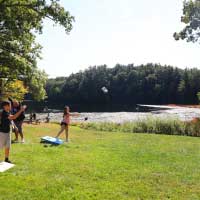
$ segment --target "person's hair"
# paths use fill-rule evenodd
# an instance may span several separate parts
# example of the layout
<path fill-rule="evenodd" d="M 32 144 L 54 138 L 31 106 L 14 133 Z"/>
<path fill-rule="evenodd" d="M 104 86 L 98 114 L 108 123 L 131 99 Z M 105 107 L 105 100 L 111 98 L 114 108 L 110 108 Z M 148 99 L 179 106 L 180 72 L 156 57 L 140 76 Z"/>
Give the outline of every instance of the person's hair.
<path fill-rule="evenodd" d="M 65 106 L 64 108 L 64 112 L 63 115 L 69 114 L 69 112 L 67 112 L 67 109 L 69 109 L 69 106 Z"/>
<path fill-rule="evenodd" d="M 1 103 L 1 107 L 4 108 L 4 106 L 10 105 L 10 101 L 4 101 Z"/>

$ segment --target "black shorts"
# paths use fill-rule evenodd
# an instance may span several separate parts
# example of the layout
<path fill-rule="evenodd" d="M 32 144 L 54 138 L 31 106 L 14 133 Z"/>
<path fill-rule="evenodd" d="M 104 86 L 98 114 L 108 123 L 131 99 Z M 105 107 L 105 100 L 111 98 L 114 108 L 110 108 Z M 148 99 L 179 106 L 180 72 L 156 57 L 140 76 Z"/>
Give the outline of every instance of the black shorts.
<path fill-rule="evenodd" d="M 68 124 L 64 122 L 61 122 L 61 127 L 63 125 L 67 126 Z"/>

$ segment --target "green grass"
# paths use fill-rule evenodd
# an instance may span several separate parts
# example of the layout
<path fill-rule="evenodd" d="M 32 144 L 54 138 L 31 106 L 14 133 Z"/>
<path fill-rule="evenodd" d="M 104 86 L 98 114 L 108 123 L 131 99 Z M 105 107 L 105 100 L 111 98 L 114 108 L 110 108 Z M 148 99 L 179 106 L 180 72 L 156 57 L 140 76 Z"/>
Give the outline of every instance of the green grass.
<path fill-rule="evenodd" d="M 4 173 L 0 173 L 0 200 L 47 200 L 51 199 L 56 200 L 142 200 L 163 200 L 167 199 L 188 200 L 200 200 L 200 139 L 193 137 L 139 134 L 114 133 L 83 130 L 77 127 L 71 127 L 71 143 L 55 147 L 49 147 L 45 148 L 44 145 L 39 143 L 41 135 L 55 135 L 60 126 L 53 124 L 46 125 L 42 124 L 37 126 L 29 125 L 25 125 L 26 140 L 26 144 L 12 144 L 11 159 L 17 166 Z"/>

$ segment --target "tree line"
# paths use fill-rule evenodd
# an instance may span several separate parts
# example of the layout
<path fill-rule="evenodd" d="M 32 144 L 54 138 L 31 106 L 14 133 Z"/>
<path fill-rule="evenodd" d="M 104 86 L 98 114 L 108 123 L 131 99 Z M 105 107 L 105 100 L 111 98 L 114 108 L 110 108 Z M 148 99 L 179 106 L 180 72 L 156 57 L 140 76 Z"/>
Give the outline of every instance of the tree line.
<path fill-rule="evenodd" d="M 135 66 L 133 64 L 127 65 L 122 65 L 118 64 L 113 68 L 109 68 L 105 65 L 101 66 L 95 66 L 71 75 L 67 77 L 60 77 L 53 79 L 49 79 L 47 82 L 46 89 L 49 103 L 55 102 L 72 104 L 89 105 L 97 105 L 116 104 L 121 105 L 128 104 L 126 105 L 145 104 L 198 104 L 198 92 L 200 92 L 200 72 L 197 68 L 189 69 L 181 69 L 170 66 L 162 66 L 159 64 L 150 64 Z M 104 93 L 101 88 L 104 87 L 108 88 L 108 93 Z"/>
<path fill-rule="evenodd" d="M 47 76 L 45 72 L 37 68 L 37 60 L 41 58 L 41 45 L 36 42 L 36 33 L 42 34 L 44 19 L 49 19 L 65 28 L 65 33 L 70 33 L 73 27 L 74 17 L 56 0 L 0 0 L 0 100 L 10 97 L 20 100 L 23 100 L 25 94 L 31 95 L 32 99 L 39 101 L 46 98 L 46 92 L 44 88 L 46 84 Z M 130 65 L 121 70 L 120 65 L 110 70 L 105 66 L 95 67 L 80 73 L 72 75 L 67 78 L 58 78 L 55 80 L 48 80 L 47 88 L 50 102 L 57 97 L 59 101 L 80 102 L 87 104 L 96 103 L 105 104 L 106 101 L 117 103 L 155 102 L 166 103 L 172 102 L 177 103 L 193 103 L 197 102 L 197 98 L 196 94 L 199 90 L 198 83 L 194 84 L 191 80 L 198 79 L 194 74 L 199 71 L 196 69 L 189 70 L 169 69 L 165 71 L 170 74 L 172 70 L 172 76 L 176 76 L 173 83 L 170 83 L 168 88 L 166 89 L 167 82 L 171 79 L 162 74 L 161 70 L 154 67 L 155 73 L 150 73 L 149 70 L 142 69 L 146 66 L 140 66 L 141 70 L 137 69 Z M 175 40 L 186 40 L 189 42 L 200 42 L 200 0 L 187 0 L 183 2 L 183 12 L 181 20 L 186 26 L 179 32 L 174 33 Z M 99 90 L 99 85 L 106 85 L 110 90 L 109 94 L 106 98 Z M 136 83 L 131 82 L 135 77 Z M 160 80 L 162 75 L 165 80 Z M 96 77 L 98 73 L 101 78 Z M 94 86 L 89 84 L 94 82 Z M 103 73 L 105 78 L 101 79 L 103 75 Z M 52 87 L 52 91 L 48 90 Z"/>

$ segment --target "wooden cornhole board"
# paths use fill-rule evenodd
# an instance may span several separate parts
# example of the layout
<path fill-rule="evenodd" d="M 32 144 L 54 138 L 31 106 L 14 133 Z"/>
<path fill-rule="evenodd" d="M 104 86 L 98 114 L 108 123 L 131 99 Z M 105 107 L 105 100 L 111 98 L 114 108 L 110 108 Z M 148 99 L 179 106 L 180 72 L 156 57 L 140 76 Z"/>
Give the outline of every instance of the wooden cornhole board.
<path fill-rule="evenodd" d="M 57 145 L 63 144 L 65 142 L 63 140 L 56 138 L 48 136 L 45 136 L 41 138 L 41 142 L 46 143 Z"/>
<path fill-rule="evenodd" d="M 4 162 L 0 162 L 0 172 L 4 172 L 11 168 L 12 168 L 16 165 L 10 163 Z"/>

